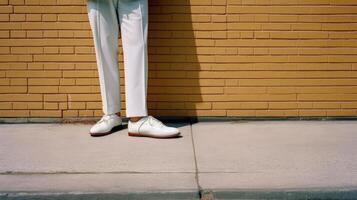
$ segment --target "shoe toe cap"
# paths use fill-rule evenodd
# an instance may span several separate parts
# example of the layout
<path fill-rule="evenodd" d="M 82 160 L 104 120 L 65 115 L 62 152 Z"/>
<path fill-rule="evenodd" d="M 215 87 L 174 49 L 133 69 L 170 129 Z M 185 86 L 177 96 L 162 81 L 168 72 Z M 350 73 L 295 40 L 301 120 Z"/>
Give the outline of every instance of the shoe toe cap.
<path fill-rule="evenodd" d="M 111 129 L 109 126 L 106 126 L 102 124 L 96 124 L 92 126 L 90 130 L 90 133 L 93 134 L 99 134 L 107 132 Z"/>
<path fill-rule="evenodd" d="M 102 131 L 98 125 L 95 125 L 91 127 L 89 133 L 90 131 L 90 135 L 91 134 L 101 133 Z"/>
<path fill-rule="evenodd" d="M 173 127 L 169 127 L 168 132 L 170 132 L 168 133 L 172 135 L 176 135 L 180 134 L 180 132 L 178 128 Z"/>

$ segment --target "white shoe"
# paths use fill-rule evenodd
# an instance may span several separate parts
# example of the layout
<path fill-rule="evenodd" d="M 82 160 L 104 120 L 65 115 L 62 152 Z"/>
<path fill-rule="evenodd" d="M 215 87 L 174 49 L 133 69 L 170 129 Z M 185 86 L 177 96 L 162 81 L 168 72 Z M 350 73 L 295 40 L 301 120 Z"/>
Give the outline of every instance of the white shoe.
<path fill-rule="evenodd" d="M 151 116 L 146 116 L 135 122 L 131 122 L 129 119 L 128 124 L 128 135 L 131 136 L 147 137 L 160 138 L 167 138 L 174 137 L 180 135 L 180 132 L 178 128 L 173 127 L 169 127 L 163 124 L 162 122 L 155 118 Z"/>
<path fill-rule="evenodd" d="M 117 127 L 122 125 L 122 121 L 121 117 L 120 117 L 115 114 L 111 114 L 109 115 L 105 115 L 95 124 L 91 127 L 90 132 L 89 132 L 91 136 L 101 136 L 109 134 L 115 131 Z"/>

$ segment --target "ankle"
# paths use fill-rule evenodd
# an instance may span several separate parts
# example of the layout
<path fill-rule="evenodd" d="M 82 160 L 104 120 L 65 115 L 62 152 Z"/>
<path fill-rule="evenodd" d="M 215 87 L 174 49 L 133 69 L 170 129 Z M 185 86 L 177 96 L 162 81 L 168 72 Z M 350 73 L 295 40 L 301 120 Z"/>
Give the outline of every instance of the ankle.
<path fill-rule="evenodd" d="M 143 116 L 139 116 L 141 117 L 131 117 L 128 119 L 132 122 L 136 122 L 143 118 Z"/>

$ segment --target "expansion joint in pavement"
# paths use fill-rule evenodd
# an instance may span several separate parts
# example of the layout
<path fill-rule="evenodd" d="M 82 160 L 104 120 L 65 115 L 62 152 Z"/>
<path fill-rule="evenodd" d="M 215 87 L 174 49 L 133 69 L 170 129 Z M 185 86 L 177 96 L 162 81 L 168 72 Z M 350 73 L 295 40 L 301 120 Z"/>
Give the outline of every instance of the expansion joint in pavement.
<path fill-rule="evenodd" d="M 198 190 L 198 194 L 200 199 L 203 200 L 214 200 L 213 192 L 211 191 L 204 190 L 200 185 L 199 180 L 198 170 L 197 159 L 196 155 L 195 144 L 193 134 L 192 124 L 192 120 L 190 120 L 190 127 L 191 137 L 193 153 L 194 157 L 195 169 L 195 178 Z"/>

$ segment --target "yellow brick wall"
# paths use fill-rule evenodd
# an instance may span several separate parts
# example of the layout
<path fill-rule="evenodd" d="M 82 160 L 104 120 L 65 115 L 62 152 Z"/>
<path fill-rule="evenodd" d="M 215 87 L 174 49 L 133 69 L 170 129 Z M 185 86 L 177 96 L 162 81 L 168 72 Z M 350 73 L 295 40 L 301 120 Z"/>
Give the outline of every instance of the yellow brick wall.
<path fill-rule="evenodd" d="M 351 116 L 356 116 L 357 100 L 357 0 L 149 0 L 149 79 L 148 98 L 149 114 L 161 116 Z M 102 115 L 99 85 L 92 36 L 87 16 L 85 0 L 0 0 L 0 117 L 77 117 Z M 125 98 L 122 50 L 120 46 L 119 61 L 122 114 L 125 115 Z M 122 45 L 119 37 L 118 46 Z"/>

